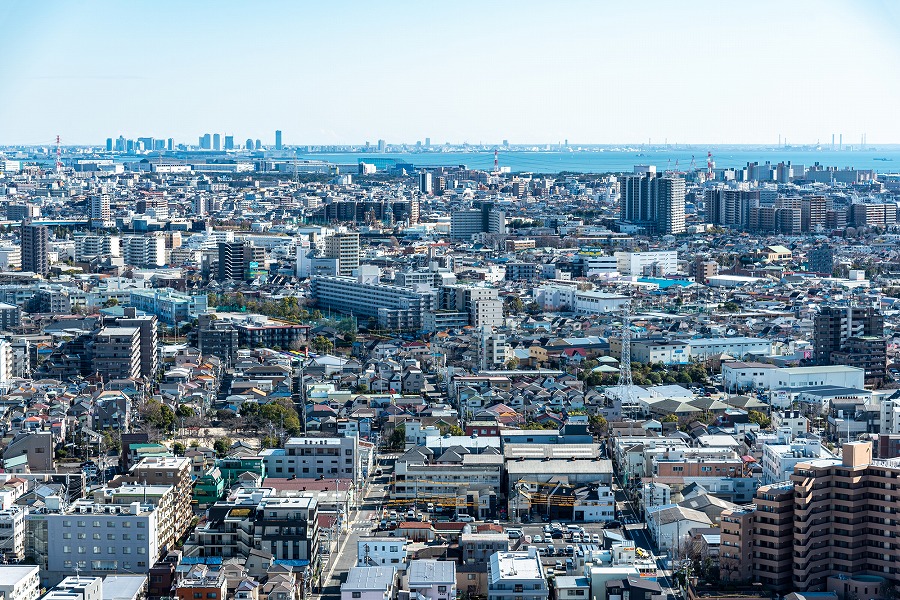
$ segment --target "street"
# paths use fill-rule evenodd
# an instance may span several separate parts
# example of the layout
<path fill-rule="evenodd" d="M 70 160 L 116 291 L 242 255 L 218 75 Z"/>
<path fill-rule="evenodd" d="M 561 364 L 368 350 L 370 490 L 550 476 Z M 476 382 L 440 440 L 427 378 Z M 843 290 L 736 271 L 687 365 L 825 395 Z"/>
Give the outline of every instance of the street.
<path fill-rule="evenodd" d="M 617 485 L 613 485 L 616 498 L 616 506 L 620 519 L 625 518 L 636 524 L 625 525 L 625 530 L 630 538 L 634 541 L 636 546 L 646 549 L 657 564 L 658 574 L 658 581 L 667 600 L 674 600 L 680 596 L 679 589 L 672 587 L 671 572 L 666 567 L 664 558 L 658 556 L 646 525 L 634 509 L 632 502 L 628 501 L 623 490 Z"/>
<path fill-rule="evenodd" d="M 350 568 L 356 565 L 357 555 L 357 540 L 362 536 L 371 534 L 377 509 L 384 502 L 387 492 L 388 476 L 381 476 L 373 479 L 363 492 L 362 500 L 356 512 L 351 511 L 350 520 L 347 532 L 342 532 L 338 540 L 338 546 L 335 552 L 331 554 L 330 559 L 324 570 L 321 592 L 316 596 L 323 600 L 340 600 L 340 586 Z"/>

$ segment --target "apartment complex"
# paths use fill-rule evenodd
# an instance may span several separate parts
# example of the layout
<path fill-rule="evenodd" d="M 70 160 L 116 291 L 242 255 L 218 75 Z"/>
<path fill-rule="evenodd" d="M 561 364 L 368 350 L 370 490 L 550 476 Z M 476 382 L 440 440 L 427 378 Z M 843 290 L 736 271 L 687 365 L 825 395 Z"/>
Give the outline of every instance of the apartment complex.
<path fill-rule="evenodd" d="M 864 369 L 866 383 L 879 383 L 885 378 L 887 341 L 884 337 L 884 317 L 877 308 L 870 306 L 826 306 L 821 308 L 815 319 L 815 360 L 818 365 L 846 365 Z"/>
<path fill-rule="evenodd" d="M 260 452 L 270 477 L 279 478 L 311 478 L 324 477 L 345 479 L 348 484 L 364 476 L 360 463 L 359 441 L 357 435 L 343 437 L 289 438 L 281 449 L 267 449 Z"/>
<path fill-rule="evenodd" d="M 359 233 L 355 232 L 336 233 L 326 238 L 325 243 L 325 253 L 326 257 L 338 260 L 338 275 L 351 278 L 359 267 L 360 262 L 359 258 L 360 248 Z"/>
<path fill-rule="evenodd" d="M 900 459 L 873 460 L 871 442 L 852 442 L 843 445 L 842 459 L 809 460 L 796 465 L 790 481 L 764 486 L 758 490 L 753 505 L 722 513 L 720 562 L 723 581 L 735 582 L 753 580 L 779 591 L 823 591 L 829 588 L 829 579 L 856 579 L 872 581 L 871 596 L 875 596 L 881 581 L 896 583 L 900 578 L 900 558 L 895 531 L 899 521 L 894 517 L 900 494 L 895 482 L 900 475 Z"/>

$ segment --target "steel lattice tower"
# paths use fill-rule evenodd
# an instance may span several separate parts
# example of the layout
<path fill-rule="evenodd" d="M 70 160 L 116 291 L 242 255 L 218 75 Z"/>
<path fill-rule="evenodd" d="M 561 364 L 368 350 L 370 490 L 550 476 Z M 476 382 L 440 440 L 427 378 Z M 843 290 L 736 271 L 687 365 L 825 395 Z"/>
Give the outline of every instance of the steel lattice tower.
<path fill-rule="evenodd" d="M 629 416 L 633 416 L 635 401 L 631 362 L 631 339 L 630 320 L 631 312 L 630 301 L 624 307 L 622 315 L 621 346 L 621 357 L 619 365 L 620 370 L 618 383 L 619 391 L 619 398 L 624 412 L 628 406 Z"/>

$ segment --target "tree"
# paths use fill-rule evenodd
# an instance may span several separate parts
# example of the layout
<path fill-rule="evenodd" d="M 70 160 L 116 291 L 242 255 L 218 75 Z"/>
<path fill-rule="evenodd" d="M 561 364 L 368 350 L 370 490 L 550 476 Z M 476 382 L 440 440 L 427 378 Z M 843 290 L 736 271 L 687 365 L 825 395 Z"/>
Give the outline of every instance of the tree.
<path fill-rule="evenodd" d="M 728 301 L 723 304 L 722 308 L 727 312 L 737 312 L 740 310 L 740 306 L 736 303 L 731 301 Z"/>
<path fill-rule="evenodd" d="M 179 442 L 175 442 L 173 445 L 173 453 L 177 456 L 184 456 L 186 449 L 183 443 Z"/>
<path fill-rule="evenodd" d="M 103 303 L 103 307 L 106 308 L 114 307 L 118 305 L 118 300 L 115 298 L 110 298 Z"/>
<path fill-rule="evenodd" d="M 226 455 L 232 444 L 232 440 L 228 437 L 218 438 L 214 443 L 213 447 L 218 457 L 222 458 Z"/>
<path fill-rule="evenodd" d="M 606 431 L 608 424 L 607 420 L 603 416 L 598 414 L 594 414 L 589 417 L 589 423 L 591 428 L 595 433 L 600 434 Z"/>
<path fill-rule="evenodd" d="M 313 349 L 319 354 L 327 354 L 332 351 L 334 346 L 332 342 L 328 339 L 321 335 L 320 335 L 313 339 L 312 344 Z"/>
<path fill-rule="evenodd" d="M 676 422 L 678 421 L 678 417 L 674 414 L 666 414 L 661 420 L 661 422 L 665 423 L 672 422 Z"/>
<path fill-rule="evenodd" d="M 763 413 L 759 411 L 755 410 L 750 410 L 748 413 L 748 417 L 750 422 L 757 423 L 760 427 L 764 429 L 768 428 L 771 424 L 771 418 Z"/>
<path fill-rule="evenodd" d="M 405 449 L 405 425 L 402 424 L 396 425 L 389 439 L 389 449 L 400 450 Z"/>
<path fill-rule="evenodd" d="M 506 362 L 506 368 L 510 370 L 514 370 L 518 368 L 519 366 L 519 360 L 517 357 L 513 356 Z"/>
<path fill-rule="evenodd" d="M 522 313 L 525 309 L 525 305 L 519 297 L 515 295 L 511 295 L 506 298 L 504 302 L 504 307 L 506 315 L 518 314 Z"/>
<path fill-rule="evenodd" d="M 151 400 L 145 403 L 140 412 L 141 415 L 145 422 L 164 431 L 169 431 L 175 423 L 176 417 L 175 412 L 167 405 L 157 400 Z"/>
<path fill-rule="evenodd" d="M 181 418 L 185 418 L 194 417 L 195 413 L 192 407 L 187 405 L 183 404 L 178 407 L 176 411 L 176 415 Z"/>
<path fill-rule="evenodd" d="M 454 425 L 449 427 L 448 432 L 450 435 L 455 436 L 460 436 L 465 435 L 463 429 L 458 426 Z"/>

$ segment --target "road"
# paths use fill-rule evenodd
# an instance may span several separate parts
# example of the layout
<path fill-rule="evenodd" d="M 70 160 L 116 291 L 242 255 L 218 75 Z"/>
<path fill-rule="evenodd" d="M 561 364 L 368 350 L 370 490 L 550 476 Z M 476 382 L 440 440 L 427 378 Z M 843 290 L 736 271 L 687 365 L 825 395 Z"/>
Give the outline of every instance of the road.
<path fill-rule="evenodd" d="M 680 596 L 680 590 L 672 586 L 671 573 L 666 567 L 663 559 L 656 554 L 655 547 L 644 522 L 636 512 L 632 502 L 628 501 L 623 491 L 618 485 L 614 485 L 614 491 L 616 498 L 616 507 L 619 515 L 635 524 L 631 525 L 625 525 L 625 530 L 637 547 L 646 548 L 657 565 L 658 575 L 658 581 L 667 600 L 677 600 Z"/>
<path fill-rule="evenodd" d="M 324 572 L 321 592 L 317 596 L 322 600 L 340 600 L 340 585 L 345 579 L 350 568 L 356 565 L 357 555 L 357 541 L 361 536 L 370 535 L 375 522 L 374 518 L 379 507 L 384 502 L 387 492 L 388 476 L 381 476 L 371 481 L 364 490 L 362 502 L 356 511 L 351 511 L 348 531 L 341 533 L 338 542 L 338 547 L 332 554 Z"/>

